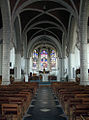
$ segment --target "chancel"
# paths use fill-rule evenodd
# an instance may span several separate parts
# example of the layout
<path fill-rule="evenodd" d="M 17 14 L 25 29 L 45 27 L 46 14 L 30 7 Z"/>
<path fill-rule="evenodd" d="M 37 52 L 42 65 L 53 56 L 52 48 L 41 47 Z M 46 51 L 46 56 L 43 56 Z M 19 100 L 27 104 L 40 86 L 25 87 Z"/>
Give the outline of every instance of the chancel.
<path fill-rule="evenodd" d="M 57 60 L 56 55 L 56 51 L 54 47 L 53 49 L 50 45 L 50 47 L 48 46 L 44 47 L 43 45 L 43 48 L 39 46 L 39 48 L 35 48 L 33 51 L 32 57 L 33 61 L 32 66 L 33 66 L 32 73 L 34 70 L 34 74 L 35 72 L 38 76 L 40 72 L 41 76 L 42 74 L 42 79 L 41 83 L 42 81 L 45 82 L 49 81 L 48 78 L 49 75 L 54 75 L 52 74 L 57 75 L 57 68 L 56 64 L 57 66 L 56 58 Z"/>
<path fill-rule="evenodd" d="M 0 120 L 89 120 L 89 0 L 0 0 Z"/>

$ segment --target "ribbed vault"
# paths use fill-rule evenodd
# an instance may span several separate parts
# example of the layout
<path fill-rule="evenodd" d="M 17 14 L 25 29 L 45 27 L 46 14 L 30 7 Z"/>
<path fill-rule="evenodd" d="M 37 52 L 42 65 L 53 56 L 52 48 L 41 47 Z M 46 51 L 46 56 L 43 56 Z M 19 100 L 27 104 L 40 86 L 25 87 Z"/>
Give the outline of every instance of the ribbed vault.
<path fill-rule="evenodd" d="M 68 33 L 69 25 L 71 21 L 70 18 L 72 15 L 76 21 L 78 20 L 78 16 L 80 7 L 80 0 L 45 0 L 9 0 L 10 4 L 11 11 L 12 23 L 13 25 L 15 22 L 18 15 L 20 19 L 19 25 L 20 24 L 21 24 L 19 29 L 20 29 L 19 36 L 25 34 L 27 39 L 23 39 L 27 42 L 21 41 L 22 37 L 21 39 L 20 37 L 17 43 L 21 42 L 20 45 L 24 45 L 25 42 L 27 44 L 25 45 L 27 50 L 26 51 L 30 50 L 28 46 L 30 43 L 31 45 L 32 40 L 37 37 L 44 35 L 46 36 L 50 36 L 55 39 L 56 39 L 59 44 L 60 50 L 64 45 L 64 50 L 67 42 L 67 37 L 66 40 L 63 40 L 63 36 L 65 33 L 65 37 Z M 2 23 L 1 18 L 2 20 L 1 13 L 0 16 L 0 27 L 2 27 Z M 49 43 L 51 46 L 51 42 L 52 42 L 55 43 L 55 47 L 56 46 L 56 42 L 53 42 L 53 39 L 50 40 L 52 41 Z M 17 33 L 16 33 L 17 35 L 19 34 Z M 58 50 L 59 54 L 61 51 L 59 52 Z M 65 42 L 65 46 L 64 44 Z M 19 45 L 18 47 L 20 47 Z"/>

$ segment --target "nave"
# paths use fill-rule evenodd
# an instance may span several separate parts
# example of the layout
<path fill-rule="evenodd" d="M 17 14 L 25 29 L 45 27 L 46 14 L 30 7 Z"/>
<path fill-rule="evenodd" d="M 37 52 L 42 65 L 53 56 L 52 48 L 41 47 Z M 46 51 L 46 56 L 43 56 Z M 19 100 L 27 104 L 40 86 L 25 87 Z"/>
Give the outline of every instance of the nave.
<path fill-rule="evenodd" d="M 52 85 L 40 85 L 36 82 L 30 83 L 32 82 L 14 82 L 14 83 L 8 86 L 0 86 L 0 120 L 89 120 L 89 86 L 79 85 L 79 83 L 77 82 L 54 82 L 50 84 Z"/>
<path fill-rule="evenodd" d="M 27 119 L 26 116 L 30 116 L 29 120 L 30 119 L 39 119 L 36 117 L 41 117 L 41 115 L 46 119 L 45 117 L 55 119 L 66 119 L 65 114 L 68 118 L 68 120 L 89 120 L 89 0 L 0 0 L 0 120 L 18 120 Z M 46 82 L 49 83 L 50 88 L 46 88 L 47 92 L 48 93 L 44 94 L 42 92 L 44 88 L 39 88 L 39 82 L 41 86 L 44 82 L 46 86 Z M 42 104 L 40 100 L 40 105 L 38 105 L 39 99 L 43 101 L 43 98 L 48 96 L 47 101 L 48 103 L 50 102 L 52 104 L 45 104 L 49 106 L 46 108 L 40 107 L 44 105 L 46 99 Z M 56 107 L 55 101 L 53 101 L 57 99 L 52 98 L 51 89 L 54 92 L 59 102 L 62 107 Z M 33 105 L 34 95 L 35 97 L 34 106 Z M 30 114 L 29 106 L 32 109 Z M 62 115 L 61 110 L 65 111 Z M 37 91 L 37 98 L 35 95 Z M 40 111 L 38 115 L 38 111 Z M 52 101 L 49 100 L 52 99 Z"/>
<path fill-rule="evenodd" d="M 60 105 L 58 100 L 51 88 L 47 87 L 40 87 L 37 92 L 31 103 L 31 105 L 30 105 L 28 110 L 23 119 L 24 120 L 67 120 L 67 119 L 66 115 L 65 115 L 61 105 Z"/>

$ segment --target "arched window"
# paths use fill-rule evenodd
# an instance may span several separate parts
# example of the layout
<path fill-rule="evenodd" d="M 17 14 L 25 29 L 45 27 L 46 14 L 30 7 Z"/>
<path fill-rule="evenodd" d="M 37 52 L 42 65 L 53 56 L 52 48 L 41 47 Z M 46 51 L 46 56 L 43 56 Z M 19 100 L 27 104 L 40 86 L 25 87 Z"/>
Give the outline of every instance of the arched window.
<path fill-rule="evenodd" d="M 50 61 L 51 61 L 50 67 L 51 65 L 51 69 L 55 69 L 56 67 L 56 54 L 55 50 L 51 50 L 50 59 L 51 57 Z"/>
<path fill-rule="evenodd" d="M 37 69 L 37 67 L 38 63 L 37 65 L 38 59 L 38 52 L 39 51 L 35 50 L 33 52 L 33 69 Z"/>
<path fill-rule="evenodd" d="M 47 69 L 47 60 L 48 54 L 46 50 L 42 50 L 41 53 L 41 70 L 46 69 Z"/>

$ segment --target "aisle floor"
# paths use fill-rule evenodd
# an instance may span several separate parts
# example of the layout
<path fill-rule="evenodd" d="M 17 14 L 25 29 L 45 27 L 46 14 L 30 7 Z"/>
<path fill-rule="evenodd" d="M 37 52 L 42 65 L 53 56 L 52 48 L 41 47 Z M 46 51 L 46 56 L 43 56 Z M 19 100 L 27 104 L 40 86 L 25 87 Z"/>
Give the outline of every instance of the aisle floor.
<path fill-rule="evenodd" d="M 28 110 L 23 119 L 24 120 L 68 120 L 65 114 L 64 113 L 62 108 L 61 105 L 60 105 L 58 100 L 52 90 L 53 89 L 51 89 L 48 87 L 40 87 L 37 91 L 37 92 L 34 98 L 31 103 L 31 105 L 30 105 Z"/>

